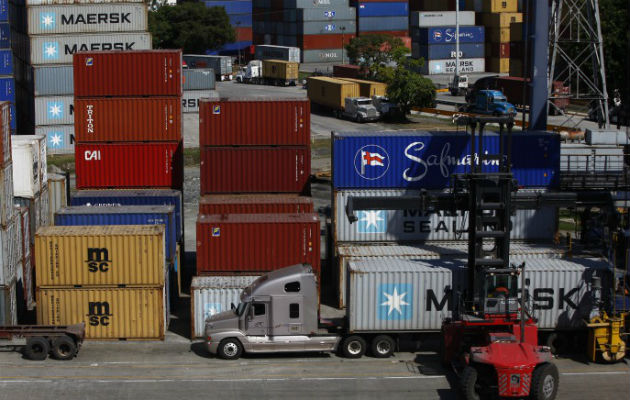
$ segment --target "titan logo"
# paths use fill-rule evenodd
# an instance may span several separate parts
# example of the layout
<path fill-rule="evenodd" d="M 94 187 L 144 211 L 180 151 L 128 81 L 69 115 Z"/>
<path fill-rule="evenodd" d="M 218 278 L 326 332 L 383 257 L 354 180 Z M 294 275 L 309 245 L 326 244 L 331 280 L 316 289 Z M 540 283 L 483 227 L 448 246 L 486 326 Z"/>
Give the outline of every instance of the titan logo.
<path fill-rule="evenodd" d="M 108 249 L 104 248 L 87 248 L 87 258 L 86 262 L 88 267 L 88 271 L 93 273 L 98 272 L 108 272 L 111 265 L 109 264 L 113 261 L 109 259 Z"/>
<path fill-rule="evenodd" d="M 88 312 L 87 316 L 89 321 L 89 326 L 110 326 L 110 318 L 112 315 L 110 312 L 110 306 L 108 302 L 88 302 Z"/>
<path fill-rule="evenodd" d="M 100 150 L 93 150 L 95 151 L 86 150 L 84 153 L 84 157 L 85 161 L 100 161 L 101 159 L 101 154 Z"/>

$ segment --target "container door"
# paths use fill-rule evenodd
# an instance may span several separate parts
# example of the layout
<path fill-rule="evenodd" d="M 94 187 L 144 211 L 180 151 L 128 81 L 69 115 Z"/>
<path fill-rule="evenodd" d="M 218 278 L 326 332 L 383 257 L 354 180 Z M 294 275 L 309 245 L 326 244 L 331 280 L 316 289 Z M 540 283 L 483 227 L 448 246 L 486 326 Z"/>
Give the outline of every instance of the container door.
<path fill-rule="evenodd" d="M 267 336 L 269 323 L 268 325 L 269 308 L 267 303 L 261 302 L 253 302 L 249 310 L 249 314 L 246 319 L 247 325 L 247 334 L 253 336 Z"/>

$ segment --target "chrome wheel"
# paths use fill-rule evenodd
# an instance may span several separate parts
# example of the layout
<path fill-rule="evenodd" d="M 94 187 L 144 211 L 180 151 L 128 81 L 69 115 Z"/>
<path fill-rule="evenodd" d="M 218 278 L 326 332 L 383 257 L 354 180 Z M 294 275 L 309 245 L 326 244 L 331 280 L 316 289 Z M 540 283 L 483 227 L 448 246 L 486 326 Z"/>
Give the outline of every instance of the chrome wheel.
<path fill-rule="evenodd" d="M 549 375 L 548 375 L 544 378 L 542 390 L 544 395 L 546 399 L 550 398 L 554 392 L 555 386 L 555 381 L 553 376 Z"/>
<path fill-rule="evenodd" d="M 225 355 L 231 357 L 233 357 L 237 355 L 239 350 L 238 346 L 234 343 L 233 342 L 229 342 L 224 345 L 223 350 Z"/>
<path fill-rule="evenodd" d="M 358 341 L 353 341 L 349 343 L 348 344 L 347 349 L 348 347 L 348 352 L 353 355 L 357 355 L 361 353 L 363 347 L 362 346 Z"/>

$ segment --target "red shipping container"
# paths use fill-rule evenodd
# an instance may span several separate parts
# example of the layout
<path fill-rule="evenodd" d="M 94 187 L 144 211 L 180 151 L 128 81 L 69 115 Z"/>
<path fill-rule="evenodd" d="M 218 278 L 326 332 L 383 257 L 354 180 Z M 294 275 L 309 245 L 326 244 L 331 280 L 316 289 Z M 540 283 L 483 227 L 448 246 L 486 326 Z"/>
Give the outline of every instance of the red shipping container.
<path fill-rule="evenodd" d="M 200 197 L 199 206 L 199 214 L 269 214 L 292 213 L 314 213 L 314 207 L 312 198 L 288 194 L 255 194 L 253 195 L 208 195 Z"/>
<path fill-rule="evenodd" d="M 0 167 L 3 167 L 11 161 L 11 140 L 10 117 L 10 104 L 7 100 L 3 102 L 0 102 Z"/>
<path fill-rule="evenodd" d="M 343 64 L 338 65 L 333 65 L 333 77 L 354 78 L 359 78 L 360 74 L 361 67 L 357 65 Z"/>
<path fill-rule="evenodd" d="M 119 143 L 77 143 L 75 147 L 76 189 L 103 188 L 165 188 L 182 189 L 183 165 L 182 142 Z"/>
<path fill-rule="evenodd" d="M 409 34 L 407 30 L 403 30 L 405 31 L 363 31 L 359 33 L 359 36 L 372 35 L 387 35 L 399 37 L 404 37 L 409 36 Z"/>
<path fill-rule="evenodd" d="M 308 35 L 298 36 L 298 46 L 304 50 L 328 49 L 333 48 L 340 48 L 343 40 L 344 45 L 348 44 L 355 36 L 355 34 L 323 34 L 321 35 Z"/>
<path fill-rule="evenodd" d="M 202 147 L 200 168 L 201 176 L 201 194 L 224 193 L 308 193 L 308 185 L 310 174 L 310 150 L 306 147 Z"/>
<path fill-rule="evenodd" d="M 199 140 L 200 146 L 230 146 L 243 145 L 266 146 L 285 145 L 308 146 L 310 142 L 310 103 L 307 98 L 297 99 L 277 98 L 251 98 L 249 99 L 201 99 L 199 106 Z"/>
<path fill-rule="evenodd" d="M 249 214 L 199 215 L 197 221 L 197 274 L 224 272 L 239 273 L 267 272 L 292 265 L 305 263 L 310 264 L 318 275 L 320 271 L 320 222 L 318 214 Z"/>
<path fill-rule="evenodd" d="M 83 52 L 75 53 L 73 57 L 74 89 L 75 97 L 122 96 L 182 96 L 182 55 L 181 50 L 146 50 L 144 51 L 125 51 Z"/>
<path fill-rule="evenodd" d="M 181 102 L 178 97 L 157 97 L 145 98 L 136 97 L 132 98 L 76 98 L 74 105 L 74 111 L 75 135 L 77 142 L 102 142 L 177 141 L 181 140 L 182 136 Z"/>

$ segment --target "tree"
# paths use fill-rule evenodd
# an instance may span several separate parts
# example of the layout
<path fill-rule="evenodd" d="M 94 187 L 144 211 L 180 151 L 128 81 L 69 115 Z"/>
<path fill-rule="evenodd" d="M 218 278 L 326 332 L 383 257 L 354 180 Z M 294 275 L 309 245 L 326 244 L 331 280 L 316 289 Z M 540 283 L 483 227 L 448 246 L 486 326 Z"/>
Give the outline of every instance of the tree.
<path fill-rule="evenodd" d="M 217 49 L 235 40 L 235 32 L 223 7 L 206 7 L 204 3 L 186 2 L 175 6 L 162 6 L 149 13 L 149 29 L 153 36 L 153 44 L 155 48 L 181 48 L 184 52 L 202 54 L 208 49 Z"/>
<path fill-rule="evenodd" d="M 408 115 L 413 107 L 430 107 L 435 105 L 436 89 L 431 80 L 416 72 L 423 65 L 424 60 L 418 60 L 409 58 L 405 56 L 398 58 L 396 67 L 385 67 L 380 69 L 379 73 L 384 81 L 387 83 L 387 95 L 390 101 L 398 104 L 402 116 Z"/>
<path fill-rule="evenodd" d="M 366 72 L 368 78 L 374 79 L 379 77 L 379 71 L 408 52 L 401 39 L 390 35 L 382 34 L 371 34 L 353 38 L 345 47 L 351 64 L 360 65 Z"/>
<path fill-rule="evenodd" d="M 602 33 L 607 86 L 608 92 L 611 97 L 614 89 L 619 89 L 622 94 L 622 98 L 626 103 L 630 101 L 630 84 L 628 80 L 630 66 L 627 63 L 629 59 L 630 19 L 630 3 L 626 0 L 599 0 Z"/>

